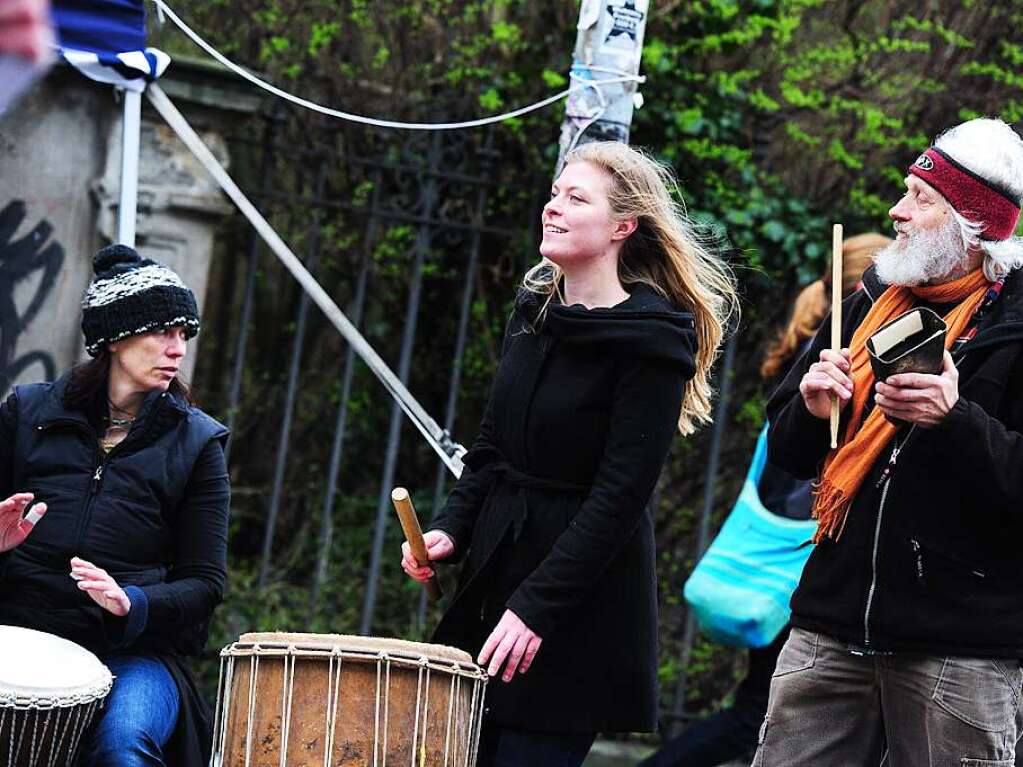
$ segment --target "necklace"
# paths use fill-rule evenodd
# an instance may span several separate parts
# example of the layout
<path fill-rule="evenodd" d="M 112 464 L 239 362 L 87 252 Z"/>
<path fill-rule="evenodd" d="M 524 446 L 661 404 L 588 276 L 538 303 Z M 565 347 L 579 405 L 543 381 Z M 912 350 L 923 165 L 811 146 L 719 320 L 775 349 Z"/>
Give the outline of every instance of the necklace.
<path fill-rule="evenodd" d="M 129 428 L 136 418 L 127 411 L 119 407 L 108 398 L 109 411 L 108 422 L 112 427 L 125 428 Z M 127 415 L 127 418 L 115 418 L 113 414 L 115 411 Z"/>

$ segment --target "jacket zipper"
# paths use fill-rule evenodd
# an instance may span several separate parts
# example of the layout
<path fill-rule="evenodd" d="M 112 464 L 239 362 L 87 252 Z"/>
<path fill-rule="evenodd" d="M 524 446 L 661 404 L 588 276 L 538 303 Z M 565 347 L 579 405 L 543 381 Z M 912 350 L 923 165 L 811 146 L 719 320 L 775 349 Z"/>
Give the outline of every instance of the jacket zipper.
<path fill-rule="evenodd" d="M 910 539 L 910 543 L 914 552 L 916 560 L 916 573 L 918 582 L 922 585 L 925 583 L 925 577 L 922 552 L 921 547 L 918 541 L 914 539 Z"/>
<path fill-rule="evenodd" d="M 871 642 L 870 637 L 870 615 L 877 584 L 877 566 L 879 550 L 879 542 L 885 506 L 890 485 L 899 454 L 906 444 L 916 427 L 914 424 L 901 443 L 896 440 L 896 444 L 882 473 L 875 486 L 881 487 L 881 497 L 879 505 L 873 540 L 871 566 L 871 581 L 868 592 L 864 614 L 864 646 L 869 647 Z"/>

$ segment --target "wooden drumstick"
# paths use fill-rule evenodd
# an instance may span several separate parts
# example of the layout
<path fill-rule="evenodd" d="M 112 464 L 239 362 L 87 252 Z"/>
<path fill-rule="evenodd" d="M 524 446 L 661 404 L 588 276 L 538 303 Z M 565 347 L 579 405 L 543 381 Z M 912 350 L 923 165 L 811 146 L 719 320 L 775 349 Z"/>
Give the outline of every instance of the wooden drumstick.
<path fill-rule="evenodd" d="M 429 558 L 416 512 L 410 498 L 408 491 L 402 487 L 397 487 L 392 490 L 391 498 L 399 519 L 407 541 L 416 560 L 421 564 L 429 564 Z M 442 591 L 435 573 L 428 581 L 423 584 L 430 601 L 435 602 L 442 596 Z"/>
<path fill-rule="evenodd" d="M 837 353 L 841 352 L 842 281 L 843 266 L 842 261 L 843 229 L 842 224 L 833 224 L 833 231 L 831 326 L 831 347 Z M 837 448 L 840 417 L 840 403 L 837 395 L 832 393 L 830 417 L 830 448 Z"/>

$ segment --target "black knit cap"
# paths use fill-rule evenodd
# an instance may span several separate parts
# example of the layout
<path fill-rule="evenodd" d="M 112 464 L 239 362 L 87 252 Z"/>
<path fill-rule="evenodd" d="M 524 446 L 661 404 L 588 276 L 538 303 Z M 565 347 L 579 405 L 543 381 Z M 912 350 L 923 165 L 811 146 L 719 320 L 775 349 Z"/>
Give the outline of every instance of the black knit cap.
<path fill-rule="evenodd" d="M 135 249 L 119 244 L 106 247 L 94 254 L 93 265 L 95 276 L 83 298 L 82 328 L 88 353 L 95 357 L 105 345 L 129 336 L 141 334 L 168 327 L 183 326 L 188 338 L 195 336 L 200 328 L 200 318 L 194 294 L 171 269 L 149 259 L 142 259 Z"/>

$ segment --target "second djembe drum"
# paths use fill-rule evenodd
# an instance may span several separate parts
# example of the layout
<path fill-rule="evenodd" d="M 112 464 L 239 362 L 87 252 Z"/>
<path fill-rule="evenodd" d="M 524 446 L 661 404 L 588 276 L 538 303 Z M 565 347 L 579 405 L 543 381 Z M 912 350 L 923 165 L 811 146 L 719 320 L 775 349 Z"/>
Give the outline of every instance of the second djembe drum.
<path fill-rule="evenodd" d="M 287 633 L 251 633 L 222 651 L 213 759 L 214 767 L 474 767 L 487 677 L 467 653 L 450 647 L 368 637 Z"/>
<path fill-rule="evenodd" d="M 44 632 L 4 625 L 0 627 L 0 765 L 7 767 L 69 767 L 73 765 L 83 739 L 112 687 L 113 677 L 107 668 L 90 652 L 70 641 Z"/>

